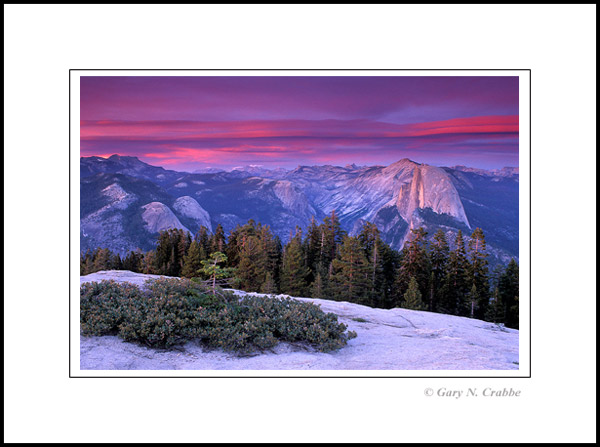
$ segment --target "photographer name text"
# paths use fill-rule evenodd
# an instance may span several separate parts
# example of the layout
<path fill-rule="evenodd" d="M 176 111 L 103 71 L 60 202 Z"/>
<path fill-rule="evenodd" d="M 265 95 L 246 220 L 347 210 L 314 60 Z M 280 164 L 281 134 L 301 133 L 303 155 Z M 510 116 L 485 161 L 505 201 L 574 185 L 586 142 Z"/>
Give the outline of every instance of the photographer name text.
<path fill-rule="evenodd" d="M 466 397 L 479 397 L 502 398 L 521 397 L 521 390 L 516 390 L 512 388 L 504 388 L 496 389 L 491 387 L 487 387 L 482 389 L 475 388 L 457 389 L 453 389 L 442 387 L 437 389 L 429 388 L 425 389 L 424 394 L 429 397 L 433 396 L 458 399 Z"/>

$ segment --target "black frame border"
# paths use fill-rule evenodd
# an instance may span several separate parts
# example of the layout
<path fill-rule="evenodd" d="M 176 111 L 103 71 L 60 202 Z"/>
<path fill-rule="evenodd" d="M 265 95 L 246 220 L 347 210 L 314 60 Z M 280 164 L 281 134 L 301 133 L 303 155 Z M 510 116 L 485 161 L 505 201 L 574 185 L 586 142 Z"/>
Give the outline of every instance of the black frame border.
<path fill-rule="evenodd" d="M 145 378 L 161 378 L 182 379 L 186 378 L 201 379 L 221 378 L 244 379 L 264 378 L 273 379 L 298 378 L 309 379 L 313 378 L 354 379 L 484 379 L 532 379 L 532 294 L 531 240 L 532 232 L 531 213 L 532 207 L 531 203 L 532 193 L 531 169 L 532 155 L 532 119 L 531 115 L 532 83 L 531 69 L 459 69 L 455 68 L 449 69 L 356 69 L 227 69 L 163 69 L 159 68 L 153 69 L 146 68 L 142 69 L 111 69 L 107 68 L 95 69 L 76 69 L 69 69 L 69 90 L 68 99 L 69 103 L 68 126 L 69 135 L 68 139 L 69 193 L 69 277 L 68 293 L 69 297 L 69 378 L 73 379 L 116 378 L 138 379 Z M 71 372 L 71 269 L 72 262 L 71 255 L 71 165 L 71 73 L 76 71 L 195 71 L 199 72 L 214 71 L 227 71 L 231 72 L 244 71 L 273 71 L 277 72 L 286 71 L 367 71 L 371 72 L 392 71 L 430 71 L 434 72 L 445 71 L 514 71 L 529 72 L 529 376 L 523 376 L 344 376 L 297 376 L 293 375 L 271 376 L 220 376 L 216 375 L 206 376 L 113 376 L 74 376 Z"/>

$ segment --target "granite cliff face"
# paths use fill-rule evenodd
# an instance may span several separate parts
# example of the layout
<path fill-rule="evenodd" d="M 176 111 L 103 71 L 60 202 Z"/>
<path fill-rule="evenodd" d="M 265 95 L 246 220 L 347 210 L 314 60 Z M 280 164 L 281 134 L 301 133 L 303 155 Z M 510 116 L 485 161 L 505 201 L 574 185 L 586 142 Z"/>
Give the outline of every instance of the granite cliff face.
<path fill-rule="evenodd" d="M 200 205 L 195 199 L 189 196 L 183 196 L 176 199 L 172 208 L 184 216 L 194 220 L 199 226 L 204 226 L 210 231 L 212 231 L 212 227 L 209 214 Z"/>
<path fill-rule="evenodd" d="M 351 234 L 357 233 L 365 221 L 375 222 L 395 248 L 400 248 L 410 234 L 410 229 L 424 224 L 422 211 L 427 210 L 444 217 L 451 225 L 453 221 L 462 228 L 470 229 L 470 225 L 458 192 L 450 176 L 443 169 L 417 163 L 408 159 L 403 159 L 388 166 L 360 167 L 350 165 L 344 168 L 328 166 L 320 167 L 299 167 L 286 177 L 299 186 L 324 214 L 328 214 L 334 209 L 342 222 L 349 230 Z"/>
<path fill-rule="evenodd" d="M 128 239 L 125 230 L 126 224 L 124 215 L 122 212 L 138 199 L 136 195 L 127 192 L 117 183 L 112 183 L 100 190 L 100 195 L 103 200 L 99 202 L 101 206 L 80 220 L 80 237 L 83 245 L 102 247 L 110 245 L 119 251 L 126 251 L 135 248 Z"/>
<path fill-rule="evenodd" d="M 306 196 L 292 184 L 292 182 L 285 180 L 274 181 L 273 187 L 273 191 L 275 195 L 281 202 L 284 208 L 295 214 L 304 218 L 308 219 L 317 214 L 315 210 L 308 201 Z"/>
<path fill-rule="evenodd" d="M 430 236 L 438 229 L 445 231 L 451 240 L 459 229 L 466 235 L 476 227 L 483 228 L 491 252 L 504 260 L 518 256 L 518 167 L 492 171 L 464 167 L 440 168 L 418 163 L 405 158 L 387 166 L 300 166 L 290 171 L 251 167 L 217 172 L 193 173 L 170 171 L 148 165 L 133 157 L 113 157 L 106 159 L 96 157 L 82 158 L 81 179 L 82 196 L 81 207 L 82 249 L 104 246 L 122 251 L 126 247 L 152 248 L 158 231 L 169 228 L 187 229 L 194 235 L 202 225 L 211 230 L 221 224 L 227 232 L 251 219 L 269 226 L 285 243 L 295 226 L 306 229 L 313 216 L 319 221 L 335 210 L 343 228 L 351 234 L 357 234 L 365 221 L 377 224 L 384 240 L 394 248 L 401 249 L 413 228 L 423 226 Z M 117 233 L 117 243 L 111 242 Z"/>
<path fill-rule="evenodd" d="M 449 177 L 442 169 L 425 165 L 419 165 L 414 167 L 411 181 L 402 185 L 399 192 L 395 203 L 400 215 L 407 222 L 412 229 L 413 224 L 415 210 L 430 208 L 434 213 L 450 215 L 470 228 L 461 200 L 457 191 Z"/>
<path fill-rule="evenodd" d="M 142 218 L 145 223 L 145 228 L 151 233 L 157 233 L 164 230 L 173 229 L 180 229 L 189 232 L 187 228 L 181 224 L 179 220 L 167 206 L 159 202 L 153 202 L 143 206 Z"/>

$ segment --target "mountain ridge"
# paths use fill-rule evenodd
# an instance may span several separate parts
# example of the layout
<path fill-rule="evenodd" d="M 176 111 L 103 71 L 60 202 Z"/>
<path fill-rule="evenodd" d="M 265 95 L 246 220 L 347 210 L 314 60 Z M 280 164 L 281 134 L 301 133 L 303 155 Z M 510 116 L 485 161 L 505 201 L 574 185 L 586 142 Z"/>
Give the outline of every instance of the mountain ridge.
<path fill-rule="evenodd" d="M 492 252 L 500 259 L 518 258 L 518 168 L 505 168 L 501 170 L 480 172 L 478 168 L 459 168 L 436 167 L 404 158 L 387 166 L 328 165 L 300 166 L 275 178 L 256 176 L 254 171 L 234 170 L 230 172 L 192 173 L 171 171 L 145 163 L 134 157 L 112 156 L 107 159 L 96 157 L 81 157 L 81 188 L 100 182 L 105 189 L 111 179 L 129 198 L 127 210 L 118 210 L 116 198 L 111 198 L 95 187 L 95 196 L 82 196 L 82 228 L 88 236 L 82 236 L 82 249 L 92 248 L 92 240 L 86 240 L 90 233 L 90 216 L 104 206 L 111 205 L 97 220 L 118 221 L 116 214 L 127 214 L 130 223 L 122 231 L 136 233 L 138 243 L 147 240 L 140 249 L 150 249 L 156 236 L 137 225 L 143 221 L 141 208 L 152 202 L 160 202 L 171 211 L 181 226 L 195 234 L 201 223 L 210 229 L 221 223 L 227 232 L 251 218 L 267 225 L 285 241 L 294 227 L 306 228 L 313 216 L 320 220 L 335 210 L 342 225 L 350 234 L 356 234 L 365 220 L 375 223 L 382 233 L 382 238 L 399 250 L 414 227 L 422 226 L 431 234 L 441 227 L 451 238 L 460 228 L 464 233 L 480 226 L 485 232 Z M 123 176 L 110 179 L 110 175 Z M 98 230 L 99 224 L 91 226 Z"/>

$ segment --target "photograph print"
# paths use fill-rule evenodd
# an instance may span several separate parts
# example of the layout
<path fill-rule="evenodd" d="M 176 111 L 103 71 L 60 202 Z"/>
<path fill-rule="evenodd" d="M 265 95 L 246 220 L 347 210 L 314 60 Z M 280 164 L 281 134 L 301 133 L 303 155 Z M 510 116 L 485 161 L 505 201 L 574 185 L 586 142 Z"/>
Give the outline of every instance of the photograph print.
<path fill-rule="evenodd" d="M 520 181 L 519 165 L 529 160 L 529 108 L 529 71 L 273 71 L 111 71 L 71 70 L 71 158 L 79 157 L 79 171 L 72 161 L 72 214 L 79 208 L 79 236 L 72 236 L 80 262 L 79 295 L 71 296 L 73 354 L 78 375 L 223 376 L 463 376 L 508 377 L 529 375 L 529 291 L 519 284 L 520 260 L 528 266 L 529 208 L 529 173 Z"/>

